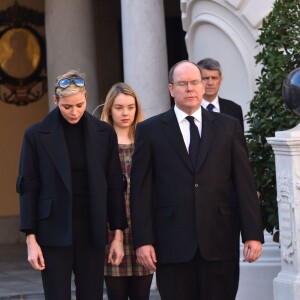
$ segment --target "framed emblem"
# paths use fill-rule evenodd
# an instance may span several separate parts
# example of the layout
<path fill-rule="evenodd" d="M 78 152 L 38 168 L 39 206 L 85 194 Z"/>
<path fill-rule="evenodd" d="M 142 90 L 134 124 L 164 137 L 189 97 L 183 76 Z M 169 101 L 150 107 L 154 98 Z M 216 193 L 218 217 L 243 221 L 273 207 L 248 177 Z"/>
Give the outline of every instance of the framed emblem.
<path fill-rule="evenodd" d="M 0 12 L 0 100 L 6 103 L 18 105 L 26 105 L 32 102 L 38 101 L 47 91 L 46 63 L 45 54 L 45 44 L 44 39 L 37 29 L 38 26 L 44 26 L 44 16 L 43 14 L 19 5 L 16 3 L 4 11 Z"/>

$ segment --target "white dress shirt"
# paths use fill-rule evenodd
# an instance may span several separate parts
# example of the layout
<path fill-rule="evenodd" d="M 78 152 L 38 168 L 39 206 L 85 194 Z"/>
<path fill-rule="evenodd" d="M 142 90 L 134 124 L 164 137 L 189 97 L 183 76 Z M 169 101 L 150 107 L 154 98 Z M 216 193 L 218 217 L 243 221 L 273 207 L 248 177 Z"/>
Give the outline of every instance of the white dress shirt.
<path fill-rule="evenodd" d="M 174 108 L 175 113 L 179 126 L 188 152 L 190 141 L 190 124 L 188 120 L 186 118 L 187 114 L 181 110 L 175 105 Z M 191 115 L 195 118 L 195 123 L 198 128 L 200 137 L 201 137 L 202 127 L 202 122 L 201 105 L 200 108 Z"/>
<path fill-rule="evenodd" d="M 220 109 L 219 100 L 218 96 L 211 102 L 206 101 L 208 100 L 202 99 L 201 105 L 202 105 L 206 110 L 209 103 L 210 105 L 210 103 L 214 105 L 213 111 L 215 112 L 219 112 L 220 114 Z"/>

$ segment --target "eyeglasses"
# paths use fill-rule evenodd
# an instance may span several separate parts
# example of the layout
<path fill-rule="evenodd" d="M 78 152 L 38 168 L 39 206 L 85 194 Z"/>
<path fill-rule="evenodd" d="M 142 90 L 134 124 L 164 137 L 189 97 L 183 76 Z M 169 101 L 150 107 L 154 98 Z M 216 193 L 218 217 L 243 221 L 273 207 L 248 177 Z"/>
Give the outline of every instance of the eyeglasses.
<path fill-rule="evenodd" d="M 173 84 L 180 87 L 187 87 L 189 83 L 192 86 L 196 86 L 200 84 L 203 81 L 199 80 L 193 80 L 191 81 L 180 81 L 172 83 Z"/>
<path fill-rule="evenodd" d="M 59 81 L 56 85 L 56 89 L 59 88 L 59 87 L 64 89 L 68 87 L 72 83 L 79 87 L 84 87 L 85 85 L 85 80 L 82 78 L 78 77 L 74 77 L 72 78 L 66 78 L 59 80 Z"/>

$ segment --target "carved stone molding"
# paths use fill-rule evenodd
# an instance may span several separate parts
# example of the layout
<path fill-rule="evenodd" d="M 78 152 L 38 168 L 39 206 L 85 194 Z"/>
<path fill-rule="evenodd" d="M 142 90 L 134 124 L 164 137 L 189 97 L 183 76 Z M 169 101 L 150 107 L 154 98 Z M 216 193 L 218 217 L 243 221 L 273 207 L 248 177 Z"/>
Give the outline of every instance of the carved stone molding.
<path fill-rule="evenodd" d="M 296 237 L 295 230 L 295 204 L 292 189 L 292 176 L 284 171 L 278 173 L 277 180 L 277 188 L 278 194 L 277 199 L 280 212 L 280 221 L 279 219 L 280 227 L 280 238 L 282 257 L 283 261 L 292 265 L 296 242 L 295 241 Z"/>

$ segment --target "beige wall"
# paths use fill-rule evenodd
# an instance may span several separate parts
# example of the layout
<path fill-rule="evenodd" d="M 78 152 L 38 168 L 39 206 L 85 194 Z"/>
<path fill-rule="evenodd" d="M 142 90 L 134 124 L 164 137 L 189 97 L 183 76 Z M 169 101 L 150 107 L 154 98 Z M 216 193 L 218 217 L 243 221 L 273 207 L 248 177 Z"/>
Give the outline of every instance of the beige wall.
<path fill-rule="evenodd" d="M 0 152 L 0 217 L 6 217 L 19 215 L 19 204 L 18 195 L 15 190 L 15 184 L 18 173 L 18 167 L 21 144 L 25 128 L 34 123 L 42 119 L 48 112 L 48 96 L 44 95 L 42 99 L 34 103 L 29 104 L 26 106 L 18 106 L 0 101 L 0 139 L 1 143 Z M 18 4 L 41 11 L 44 11 L 44 1 L 38 0 L 18 0 Z M 9 6 L 13 5 L 14 1 L 1 0 L 0 5 L 0 12 Z M 39 32 L 44 35 L 44 29 L 42 28 Z"/>
<path fill-rule="evenodd" d="M 46 95 L 42 100 L 36 102 L 28 105 L 19 107 L 11 104 L 5 104 L 4 102 L 0 102 L 0 135 L 1 139 L 0 162 L 1 167 L 0 170 L 0 217 L 2 216 L 19 215 L 19 210 L 18 196 L 15 190 L 15 184 L 18 171 L 18 166 L 20 151 L 23 135 L 25 128 L 33 123 L 42 119 L 48 113 L 48 103 Z"/>

